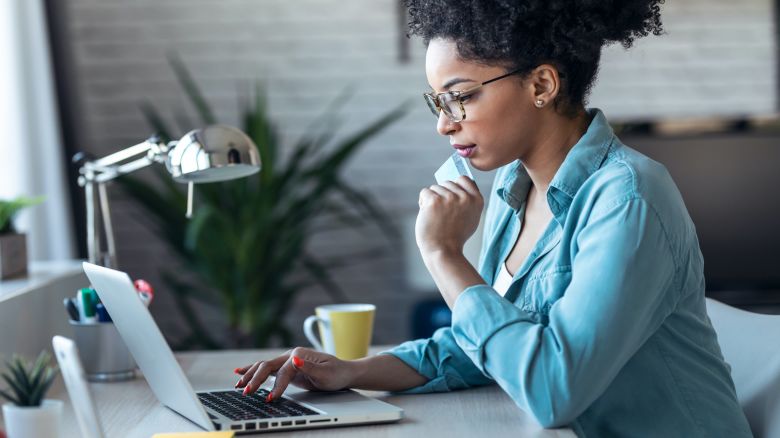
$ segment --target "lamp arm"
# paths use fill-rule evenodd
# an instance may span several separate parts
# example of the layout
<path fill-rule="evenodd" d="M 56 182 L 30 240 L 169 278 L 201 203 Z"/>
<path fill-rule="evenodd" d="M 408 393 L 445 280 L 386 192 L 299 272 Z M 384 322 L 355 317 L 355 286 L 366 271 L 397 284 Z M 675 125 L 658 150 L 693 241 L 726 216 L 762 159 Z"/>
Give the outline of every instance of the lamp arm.
<path fill-rule="evenodd" d="M 115 166 L 111 166 L 106 168 L 100 173 L 94 175 L 94 181 L 98 183 L 104 183 L 114 179 L 122 175 L 128 174 L 146 167 L 158 161 L 151 159 L 148 157 L 143 157 L 134 161 Z"/>
<path fill-rule="evenodd" d="M 97 160 L 91 162 L 95 169 L 104 168 L 134 157 L 138 155 L 147 153 L 152 148 L 152 144 L 153 139 L 148 139 L 141 143 L 126 148 L 120 151 L 111 154 Z"/>
<path fill-rule="evenodd" d="M 87 238 L 89 258 L 90 262 L 103 265 L 107 267 L 117 267 L 117 259 L 108 196 L 106 189 L 106 183 L 122 175 L 128 174 L 157 162 L 164 163 L 169 149 L 176 143 L 166 145 L 155 136 L 143 142 L 97 160 L 84 162 L 79 171 L 81 175 L 77 181 L 85 190 L 87 221 Z M 103 228 L 107 246 L 107 252 L 102 251 L 100 228 Z M 146 155 L 129 162 L 121 162 L 138 157 L 141 153 Z"/>
<path fill-rule="evenodd" d="M 91 181 L 101 183 L 109 181 L 122 175 L 134 172 L 155 163 L 164 163 L 168 152 L 175 144 L 175 141 L 167 144 L 160 141 L 158 137 L 154 136 L 145 141 L 97 160 L 85 162 L 80 169 L 81 176 L 78 183 L 83 186 L 87 182 Z M 132 161 L 120 164 L 121 162 L 138 157 L 141 153 L 145 155 Z"/>

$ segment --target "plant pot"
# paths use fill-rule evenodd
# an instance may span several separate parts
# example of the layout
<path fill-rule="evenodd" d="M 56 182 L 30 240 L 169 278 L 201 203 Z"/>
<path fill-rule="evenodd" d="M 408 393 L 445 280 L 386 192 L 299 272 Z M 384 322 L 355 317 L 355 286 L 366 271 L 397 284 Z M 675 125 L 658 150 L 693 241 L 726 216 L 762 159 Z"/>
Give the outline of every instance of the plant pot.
<path fill-rule="evenodd" d="M 3 413 L 6 431 L 9 438 L 34 438 L 47 437 L 56 438 L 60 436 L 63 402 L 59 400 L 44 399 L 41 406 L 33 407 L 20 407 L 10 403 L 3 404 Z"/>
<path fill-rule="evenodd" d="M 4 279 L 22 275 L 27 273 L 27 269 L 28 263 L 27 259 L 26 234 L 10 233 L 12 234 L 4 234 L 0 235 L 0 279 Z"/>

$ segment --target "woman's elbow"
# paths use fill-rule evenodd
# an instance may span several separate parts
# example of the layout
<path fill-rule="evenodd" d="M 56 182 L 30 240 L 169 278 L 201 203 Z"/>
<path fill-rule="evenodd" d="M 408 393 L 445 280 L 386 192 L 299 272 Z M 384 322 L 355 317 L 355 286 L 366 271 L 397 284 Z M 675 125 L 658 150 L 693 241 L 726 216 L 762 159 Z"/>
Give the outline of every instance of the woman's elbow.
<path fill-rule="evenodd" d="M 582 411 L 568 398 L 560 395 L 548 394 L 548 397 L 528 397 L 527 400 L 529 412 L 540 425 L 545 428 L 555 428 L 567 426 L 573 422 Z M 551 399 L 556 397 L 556 400 Z"/>
<path fill-rule="evenodd" d="M 535 416 L 538 423 L 545 429 L 565 427 L 569 425 L 577 417 L 562 416 L 558 416 L 552 415 L 550 416 Z"/>

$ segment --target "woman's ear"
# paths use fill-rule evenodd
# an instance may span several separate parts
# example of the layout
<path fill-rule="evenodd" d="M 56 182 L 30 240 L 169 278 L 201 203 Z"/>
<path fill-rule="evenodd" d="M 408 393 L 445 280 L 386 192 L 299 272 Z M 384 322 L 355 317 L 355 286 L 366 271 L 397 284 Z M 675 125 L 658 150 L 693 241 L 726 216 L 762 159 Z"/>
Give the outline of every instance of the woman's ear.
<path fill-rule="evenodd" d="M 550 64 L 542 64 L 533 70 L 529 78 L 531 87 L 533 103 L 536 107 L 541 108 L 554 101 L 560 90 L 560 77 L 557 68 Z"/>

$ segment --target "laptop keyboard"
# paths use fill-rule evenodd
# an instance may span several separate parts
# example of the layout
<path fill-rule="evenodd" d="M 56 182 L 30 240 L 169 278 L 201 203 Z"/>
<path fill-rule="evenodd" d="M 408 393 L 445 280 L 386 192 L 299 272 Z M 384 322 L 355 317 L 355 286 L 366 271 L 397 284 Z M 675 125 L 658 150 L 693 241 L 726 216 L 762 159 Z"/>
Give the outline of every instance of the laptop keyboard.
<path fill-rule="evenodd" d="M 252 394 L 244 395 L 239 391 L 222 391 L 197 394 L 203 405 L 216 411 L 234 421 L 312 415 L 320 414 L 293 401 L 283 398 L 269 402 L 265 401 L 269 391 L 262 388 Z"/>

